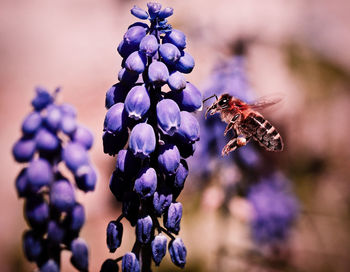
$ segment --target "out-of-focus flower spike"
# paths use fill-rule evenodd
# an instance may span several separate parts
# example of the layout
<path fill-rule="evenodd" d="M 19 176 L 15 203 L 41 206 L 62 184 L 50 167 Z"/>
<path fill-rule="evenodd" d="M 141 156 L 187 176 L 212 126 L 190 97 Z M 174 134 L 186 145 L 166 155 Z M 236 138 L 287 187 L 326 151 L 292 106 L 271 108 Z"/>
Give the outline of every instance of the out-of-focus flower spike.
<path fill-rule="evenodd" d="M 77 238 L 71 243 L 71 247 L 72 255 L 70 260 L 74 267 L 78 269 L 80 271 L 88 271 L 88 248 L 86 242 L 81 238 Z"/>

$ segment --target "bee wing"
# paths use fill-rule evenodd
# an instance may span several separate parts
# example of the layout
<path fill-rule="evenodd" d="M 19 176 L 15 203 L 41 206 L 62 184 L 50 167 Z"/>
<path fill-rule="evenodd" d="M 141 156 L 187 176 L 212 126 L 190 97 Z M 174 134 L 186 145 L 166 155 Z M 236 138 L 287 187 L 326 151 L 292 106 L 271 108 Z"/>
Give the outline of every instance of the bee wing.
<path fill-rule="evenodd" d="M 250 107 L 254 110 L 258 110 L 265 109 L 274 105 L 282 101 L 282 98 L 280 97 L 272 97 L 274 98 L 268 97 L 261 97 L 256 101 L 249 104 Z"/>

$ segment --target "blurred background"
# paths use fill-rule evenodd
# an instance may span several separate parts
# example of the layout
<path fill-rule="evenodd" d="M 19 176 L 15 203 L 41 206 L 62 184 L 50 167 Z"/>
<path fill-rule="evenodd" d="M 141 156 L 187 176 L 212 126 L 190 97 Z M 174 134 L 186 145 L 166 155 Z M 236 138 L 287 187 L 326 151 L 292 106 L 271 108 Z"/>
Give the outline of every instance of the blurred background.
<path fill-rule="evenodd" d="M 350 86 L 350 29 L 350 2 L 345 0 L 301 1 L 266 0 L 262 3 L 255 0 L 238 1 L 168 0 L 159 3 L 174 8 L 174 15 L 169 19 L 173 27 L 181 30 L 187 35 L 187 50 L 196 60 L 195 70 L 185 78 L 207 93 L 215 93 L 215 82 L 220 82 L 220 77 L 212 76 L 229 61 L 243 56 L 244 64 L 241 75 L 256 97 L 278 95 L 283 101 L 264 114 L 279 130 L 285 142 L 285 150 L 281 153 L 270 154 L 258 148 L 259 157 L 266 169 L 288 180 L 287 191 L 291 196 L 293 215 L 286 234 L 277 243 L 259 243 L 254 235 L 254 219 L 258 212 L 251 197 L 229 190 L 228 180 L 234 184 L 251 178 L 249 171 L 233 161 L 211 160 L 201 163 L 192 174 L 191 169 L 200 158 L 189 161 L 190 174 L 180 199 L 185 209 L 180 234 L 188 249 L 186 271 L 350 271 L 350 150 L 349 146 Z M 95 193 L 78 194 L 78 199 L 86 206 L 87 220 L 81 235 L 90 245 L 90 271 L 97 271 L 104 260 L 111 256 L 105 243 L 105 230 L 109 221 L 120 216 L 120 206 L 109 191 L 108 184 L 116 159 L 104 154 L 102 148 L 102 125 L 105 113 L 104 100 L 107 89 L 116 82 L 121 60 L 116 48 L 128 26 L 135 21 L 129 10 L 135 4 L 145 9 L 147 1 L 113 0 L 47 0 L 0 0 L 0 83 L 1 160 L 0 205 L 0 271 L 34 271 L 35 267 L 24 259 L 20 238 L 27 225 L 22 215 L 24 201 L 17 198 L 13 180 L 22 167 L 15 163 L 11 154 L 12 145 L 20 135 L 20 126 L 24 117 L 31 109 L 30 102 L 34 94 L 34 87 L 40 85 L 52 91 L 58 86 L 63 87 L 57 101 L 72 103 L 78 109 L 78 121 L 91 129 L 96 137 L 91 156 L 100 175 Z M 126 230 L 120 252 L 129 251 L 135 238 L 132 228 Z M 158 271 L 180 271 L 170 261 L 169 255 Z M 70 255 L 63 254 L 62 271 L 75 271 L 69 263 Z M 243 53 L 235 50 L 243 40 L 245 48 Z M 202 126 L 202 140 L 210 132 Z M 275 199 L 275 193 L 269 193 L 267 199 Z M 198 112 L 197 117 L 202 118 L 204 112 Z M 198 146 L 201 153 L 206 147 Z"/>

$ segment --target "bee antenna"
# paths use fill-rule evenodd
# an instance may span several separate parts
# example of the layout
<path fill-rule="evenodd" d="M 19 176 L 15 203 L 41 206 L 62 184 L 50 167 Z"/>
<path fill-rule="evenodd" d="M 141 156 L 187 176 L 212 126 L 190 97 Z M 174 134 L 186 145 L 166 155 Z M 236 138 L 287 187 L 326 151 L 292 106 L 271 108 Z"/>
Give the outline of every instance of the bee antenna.
<path fill-rule="evenodd" d="M 218 99 L 218 98 L 216 94 L 212 94 L 214 95 L 210 96 L 203 100 L 203 103 L 208 100 L 214 97 L 215 97 L 217 101 Z"/>

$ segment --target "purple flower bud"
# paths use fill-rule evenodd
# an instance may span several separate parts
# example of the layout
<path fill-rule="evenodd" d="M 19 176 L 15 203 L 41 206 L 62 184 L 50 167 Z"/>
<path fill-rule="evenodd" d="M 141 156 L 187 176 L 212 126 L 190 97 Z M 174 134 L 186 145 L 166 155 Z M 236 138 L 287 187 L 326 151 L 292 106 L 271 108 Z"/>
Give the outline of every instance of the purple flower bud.
<path fill-rule="evenodd" d="M 182 73 L 176 71 L 172 73 L 171 73 L 168 79 L 168 84 L 171 90 L 175 91 L 179 91 L 183 90 L 186 86 L 186 82 L 185 78 Z"/>
<path fill-rule="evenodd" d="M 75 131 L 77 127 L 76 119 L 73 117 L 68 115 L 64 115 L 62 118 L 60 125 L 62 132 L 69 136 L 71 136 Z"/>
<path fill-rule="evenodd" d="M 156 107 L 157 115 L 158 125 L 165 133 L 169 135 L 173 135 L 176 132 L 180 125 L 181 119 L 180 110 L 177 104 L 177 103 L 170 99 L 164 99 L 159 102 L 158 103 Z"/>
<path fill-rule="evenodd" d="M 102 265 L 101 268 L 100 272 L 112 272 L 110 271 L 118 272 L 119 270 L 119 269 L 118 265 L 116 261 L 112 259 L 106 259 Z"/>
<path fill-rule="evenodd" d="M 176 29 L 172 29 L 172 31 L 167 33 L 163 39 L 163 43 L 171 43 L 178 47 L 181 51 L 182 50 L 186 47 L 186 38 L 185 34 L 181 31 Z"/>
<path fill-rule="evenodd" d="M 122 259 L 122 271 L 125 272 L 140 272 L 140 267 L 139 262 L 136 257 L 136 256 L 133 252 L 129 252 L 125 254 Z"/>
<path fill-rule="evenodd" d="M 112 221 L 108 223 L 106 234 L 107 232 L 106 238 L 107 236 L 107 245 L 109 249 L 110 252 L 112 253 L 116 251 L 116 249 L 120 247 L 122 241 L 123 229 L 123 225 L 119 222 L 116 221 Z"/>
<path fill-rule="evenodd" d="M 180 163 L 180 154 L 178 149 L 175 145 L 169 144 L 168 144 L 161 146 L 159 149 L 158 164 L 160 168 L 164 173 L 169 174 L 175 174 L 176 170 L 178 167 Z"/>
<path fill-rule="evenodd" d="M 183 73 L 190 73 L 193 69 L 195 65 L 194 59 L 193 58 L 189 53 L 185 52 L 183 54 L 176 63 L 175 67 L 176 67 L 177 70 Z"/>
<path fill-rule="evenodd" d="M 161 4 L 159 3 L 154 2 L 150 2 L 148 3 L 147 4 L 148 8 L 148 12 L 151 18 L 152 19 L 156 18 L 161 10 Z"/>
<path fill-rule="evenodd" d="M 181 123 L 179 128 L 177 131 L 177 133 L 185 143 L 192 143 L 199 140 L 200 133 L 200 129 L 199 124 L 197 120 L 193 115 L 186 111 L 182 111 L 180 112 L 181 116 Z"/>
<path fill-rule="evenodd" d="M 24 119 L 24 120 L 22 124 L 22 131 L 24 135 L 31 135 L 35 134 L 40 127 L 42 123 L 42 119 L 41 114 L 35 111 L 31 113 Z"/>
<path fill-rule="evenodd" d="M 74 118 L 76 117 L 77 113 L 75 108 L 71 105 L 67 103 L 64 103 L 60 105 L 60 107 L 62 114 L 66 116 L 70 116 Z"/>
<path fill-rule="evenodd" d="M 107 111 L 106 116 L 104 122 L 104 130 L 105 130 L 110 133 L 116 133 L 120 132 L 124 129 L 126 121 L 126 115 L 124 111 L 124 104 L 122 103 L 118 103 L 114 105 Z"/>
<path fill-rule="evenodd" d="M 85 127 L 80 125 L 79 125 L 73 135 L 72 138 L 73 141 L 80 144 L 88 150 L 92 147 L 93 143 L 93 136 L 91 131 Z"/>
<path fill-rule="evenodd" d="M 123 176 L 127 178 L 131 178 L 137 174 L 140 168 L 141 164 L 141 160 L 135 157 L 130 150 L 126 150 L 124 149 L 119 151 L 117 158 L 116 168 L 117 168 L 119 172 L 123 173 Z"/>
<path fill-rule="evenodd" d="M 152 252 L 152 256 L 156 266 L 158 266 L 165 255 L 166 253 L 167 239 L 164 235 L 160 234 L 156 236 L 155 237 L 151 244 Z"/>
<path fill-rule="evenodd" d="M 85 221 L 85 212 L 84 208 L 81 204 L 77 203 L 75 203 L 74 207 L 68 212 L 64 222 L 66 229 L 67 227 L 69 231 L 75 232 L 79 232 Z"/>
<path fill-rule="evenodd" d="M 119 44 L 117 48 L 118 53 L 125 59 L 126 58 L 132 53 L 138 50 L 138 49 L 137 45 L 130 45 L 123 39 Z"/>
<path fill-rule="evenodd" d="M 125 147 L 129 137 L 129 133 L 126 129 L 121 131 L 116 134 L 113 134 L 107 131 L 103 133 L 103 149 L 104 153 L 108 154 L 113 156 L 118 153 L 118 151 Z"/>
<path fill-rule="evenodd" d="M 137 222 L 138 218 L 138 216 L 140 201 L 138 194 L 134 192 L 129 192 L 125 194 L 124 195 L 124 196 L 122 204 L 122 211 L 126 218 L 130 223 L 133 226 L 135 226 Z"/>
<path fill-rule="evenodd" d="M 36 146 L 38 150 L 46 152 L 53 152 L 57 150 L 60 146 L 60 142 L 57 136 L 53 133 L 45 128 L 40 128 L 35 137 Z"/>
<path fill-rule="evenodd" d="M 172 201 L 173 197 L 171 193 L 165 190 L 163 190 L 159 192 L 156 191 L 154 194 L 153 201 L 153 206 L 157 214 L 159 215 L 163 214 L 165 210 L 169 207 Z"/>
<path fill-rule="evenodd" d="M 66 146 L 63 151 L 62 158 L 68 168 L 74 173 L 78 170 L 77 169 L 84 165 L 88 165 L 89 161 L 87 152 L 83 146 L 78 143 L 71 142 L 66 145 Z"/>
<path fill-rule="evenodd" d="M 177 238 L 169 243 L 169 251 L 172 262 L 176 265 L 182 268 L 184 267 L 186 263 L 186 259 L 187 251 L 181 238 Z"/>
<path fill-rule="evenodd" d="M 138 79 L 139 78 L 139 74 L 128 70 L 125 68 L 123 68 L 119 71 L 118 76 L 118 80 L 122 82 L 124 84 L 129 86 L 134 84 Z M 122 100 L 121 100 L 117 102 L 122 102 Z"/>
<path fill-rule="evenodd" d="M 48 225 L 48 231 L 47 229 L 48 234 L 47 237 L 50 242 L 56 245 L 60 244 L 63 240 L 65 235 L 65 229 L 61 226 L 55 221 L 51 220 Z"/>
<path fill-rule="evenodd" d="M 135 119 L 135 120 L 139 120 L 146 114 L 149 109 L 151 104 L 149 95 L 147 89 L 143 85 L 141 86 L 136 86 L 132 88 L 126 97 L 124 106 L 126 111 L 127 112 L 129 117 Z"/>
<path fill-rule="evenodd" d="M 45 124 L 50 130 L 55 131 L 59 129 L 61 121 L 62 115 L 62 113 L 60 107 L 52 104 L 53 105 L 48 106 L 47 109 L 47 114 L 45 120 Z"/>
<path fill-rule="evenodd" d="M 180 223 L 182 216 L 182 204 L 179 202 L 175 203 L 171 203 L 167 212 L 164 217 L 164 226 L 170 231 L 176 234 L 178 234 L 178 233 L 180 229 Z"/>
<path fill-rule="evenodd" d="M 119 102 L 123 102 L 129 90 L 129 89 L 124 86 L 120 83 L 118 83 L 114 85 L 106 92 L 105 106 L 107 109 L 111 108 L 113 105 Z M 128 71 L 128 73 L 133 73 L 129 71 Z"/>
<path fill-rule="evenodd" d="M 153 128 L 148 124 L 144 123 L 140 123 L 135 126 L 132 130 L 130 135 L 129 146 L 130 149 L 135 156 L 143 159 L 147 157 L 155 150 L 156 142 L 155 134 Z"/>
<path fill-rule="evenodd" d="M 22 138 L 18 140 L 13 147 L 12 152 L 14 157 L 17 162 L 26 162 L 30 161 L 33 157 L 36 150 L 36 142 L 32 139 L 30 139 Z"/>
<path fill-rule="evenodd" d="M 73 188 L 70 182 L 62 179 L 62 180 L 55 181 L 51 186 L 50 195 L 50 204 L 57 210 L 61 212 L 68 211 L 69 211 L 74 207 L 75 203 L 75 193 Z"/>
<path fill-rule="evenodd" d="M 186 88 L 182 90 L 184 91 L 179 92 L 175 91 L 170 91 L 169 96 L 177 102 L 181 110 L 192 112 L 198 110 L 202 109 L 202 95 L 200 91 L 192 84 L 188 82 L 187 81 Z"/>
<path fill-rule="evenodd" d="M 82 271 L 88 271 L 88 248 L 86 242 L 81 238 L 76 238 L 76 239 L 72 241 L 71 246 L 72 255 L 70 260 L 72 264 L 77 270 Z"/>
<path fill-rule="evenodd" d="M 83 165 L 76 170 L 75 174 L 75 178 L 77 186 L 79 189 L 85 192 L 92 191 L 95 189 L 96 182 L 97 180 L 97 176 L 95 171 L 91 165 Z"/>
<path fill-rule="evenodd" d="M 18 197 L 25 197 L 27 196 L 29 192 L 28 185 L 27 172 L 27 168 L 23 168 L 17 177 L 15 183 L 16 188 Z"/>
<path fill-rule="evenodd" d="M 157 39 L 154 35 L 146 35 L 141 41 L 139 47 L 139 51 L 146 55 L 146 56 L 151 57 L 157 52 L 159 45 Z"/>
<path fill-rule="evenodd" d="M 148 13 L 144 10 L 135 5 L 134 6 L 131 10 L 131 14 L 140 19 L 143 19 L 144 20 L 148 18 Z"/>
<path fill-rule="evenodd" d="M 151 218 L 148 214 L 148 216 L 141 218 L 140 217 L 137 221 L 136 230 L 136 235 L 137 239 L 140 243 L 145 244 L 149 243 L 152 235 L 153 225 L 153 223 Z"/>
<path fill-rule="evenodd" d="M 152 168 L 143 168 L 139 173 L 135 181 L 134 188 L 135 191 L 144 199 L 152 196 L 154 193 L 157 187 L 157 176 L 156 171 Z"/>
<path fill-rule="evenodd" d="M 40 158 L 35 160 L 30 163 L 28 168 L 27 169 L 27 173 L 28 185 L 30 189 L 30 191 L 35 192 L 39 190 L 42 187 L 50 184 L 53 179 L 53 172 L 51 166 L 45 159 L 40 159 Z"/>
<path fill-rule="evenodd" d="M 40 272 L 59 272 L 60 270 L 59 266 L 55 260 L 51 259 L 47 260 L 40 268 Z"/>
<path fill-rule="evenodd" d="M 167 81 L 169 76 L 169 72 L 167 67 L 163 62 L 157 61 L 153 61 L 150 65 L 148 71 L 148 75 L 150 82 L 154 83 L 159 86 L 164 85 Z"/>
<path fill-rule="evenodd" d="M 125 62 L 125 66 L 128 70 L 139 74 L 143 72 L 145 69 L 147 63 L 147 59 L 146 56 L 141 53 L 137 51 L 135 51 L 128 56 Z"/>
<path fill-rule="evenodd" d="M 188 167 L 187 162 L 183 159 L 182 159 L 178 168 L 175 175 L 174 186 L 177 188 L 182 188 L 184 187 L 184 183 L 188 175 Z"/>
<path fill-rule="evenodd" d="M 160 45 L 159 50 L 160 55 L 163 59 L 165 63 L 170 64 L 172 64 L 176 62 L 181 56 L 181 54 L 179 50 L 176 46 L 171 43 L 164 43 Z"/>
<path fill-rule="evenodd" d="M 33 228 L 39 228 L 45 227 L 49 218 L 49 206 L 41 195 L 36 195 L 28 198 L 25 203 L 25 216 L 29 225 Z"/>
<path fill-rule="evenodd" d="M 132 46 L 136 46 L 138 47 L 141 41 L 146 35 L 146 31 L 144 27 L 138 26 L 131 26 L 127 31 L 124 36 L 124 40 L 128 45 Z"/>
<path fill-rule="evenodd" d="M 171 16 L 172 14 L 173 16 L 173 8 L 169 7 L 167 7 L 165 8 L 159 12 L 158 17 L 162 19 L 164 19 Z"/>
<path fill-rule="evenodd" d="M 40 87 L 37 87 L 36 90 L 36 97 L 32 100 L 32 104 L 34 108 L 36 111 L 40 111 L 46 107 L 53 102 L 54 99 L 53 98 L 46 90 Z"/>
<path fill-rule="evenodd" d="M 42 254 L 44 250 L 42 240 L 40 236 L 32 230 L 25 232 L 23 238 L 23 248 L 26 258 L 30 261 L 35 261 L 39 259 Z"/>

